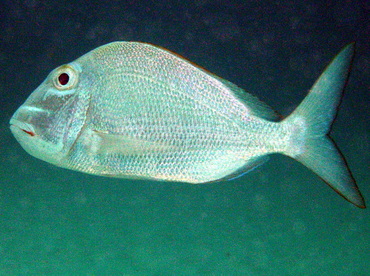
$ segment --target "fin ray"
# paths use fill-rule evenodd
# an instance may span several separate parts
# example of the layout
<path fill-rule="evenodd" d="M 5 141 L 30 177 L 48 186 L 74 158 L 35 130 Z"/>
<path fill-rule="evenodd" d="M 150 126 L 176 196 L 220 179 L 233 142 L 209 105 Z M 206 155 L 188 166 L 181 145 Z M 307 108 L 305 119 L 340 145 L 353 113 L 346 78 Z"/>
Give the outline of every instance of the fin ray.
<path fill-rule="evenodd" d="M 228 81 L 223 79 L 216 76 L 215 76 L 217 79 L 230 89 L 237 98 L 240 99 L 243 104 L 250 110 L 252 115 L 263 118 L 270 121 L 279 121 L 281 118 L 281 116 L 269 106 L 265 103 L 260 100 L 255 96 L 248 93 L 244 90 L 236 85 Z"/>

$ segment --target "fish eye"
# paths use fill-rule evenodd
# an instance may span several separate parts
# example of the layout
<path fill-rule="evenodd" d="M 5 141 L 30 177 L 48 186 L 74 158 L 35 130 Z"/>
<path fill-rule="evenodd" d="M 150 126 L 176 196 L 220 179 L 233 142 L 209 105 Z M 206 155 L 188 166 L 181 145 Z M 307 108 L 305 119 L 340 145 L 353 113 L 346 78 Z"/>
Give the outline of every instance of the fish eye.
<path fill-rule="evenodd" d="M 55 87 L 59 90 L 66 90 L 74 88 L 78 82 L 78 73 L 72 66 L 68 65 L 63 65 L 58 68 L 55 71 L 53 75 L 53 83 Z"/>
<path fill-rule="evenodd" d="M 69 75 L 66 73 L 61 73 L 58 78 L 58 80 L 59 84 L 63 86 L 68 84 L 69 79 Z"/>

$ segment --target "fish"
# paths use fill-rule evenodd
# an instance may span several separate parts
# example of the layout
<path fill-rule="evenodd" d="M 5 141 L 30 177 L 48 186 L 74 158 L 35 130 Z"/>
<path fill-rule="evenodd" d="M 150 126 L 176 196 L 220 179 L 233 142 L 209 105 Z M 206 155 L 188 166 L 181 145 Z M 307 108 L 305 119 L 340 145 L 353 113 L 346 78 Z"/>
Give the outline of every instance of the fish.
<path fill-rule="evenodd" d="M 266 104 L 236 85 L 211 73 L 169 50 L 148 43 L 117 41 L 98 47 L 75 60 L 54 69 L 15 112 L 10 120 L 10 129 L 16 139 L 26 152 L 37 158 L 63 168 L 95 175 L 122 178 L 192 183 L 197 184 L 228 180 L 244 174 L 266 162 L 271 154 L 278 153 L 291 157 L 306 166 L 343 197 L 357 207 L 365 208 L 365 202 L 344 158 L 330 137 L 329 132 L 337 112 L 354 54 L 354 42 L 345 46 L 326 68 L 303 100 L 291 114 L 283 118 Z"/>

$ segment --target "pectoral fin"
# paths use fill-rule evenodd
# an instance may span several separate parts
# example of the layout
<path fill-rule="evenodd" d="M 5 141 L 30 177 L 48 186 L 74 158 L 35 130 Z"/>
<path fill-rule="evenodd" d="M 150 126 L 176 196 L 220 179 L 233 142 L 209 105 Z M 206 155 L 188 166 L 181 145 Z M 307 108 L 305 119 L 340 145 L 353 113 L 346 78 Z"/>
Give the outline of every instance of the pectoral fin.
<path fill-rule="evenodd" d="M 96 154 L 107 154 L 130 155 L 136 155 L 145 154 L 153 152 L 157 152 L 174 150 L 177 147 L 157 142 L 144 140 L 133 137 L 126 136 L 121 134 L 116 134 L 108 133 L 96 130 L 93 130 L 91 135 L 96 136 L 91 140 L 98 141 L 93 147 Z"/>

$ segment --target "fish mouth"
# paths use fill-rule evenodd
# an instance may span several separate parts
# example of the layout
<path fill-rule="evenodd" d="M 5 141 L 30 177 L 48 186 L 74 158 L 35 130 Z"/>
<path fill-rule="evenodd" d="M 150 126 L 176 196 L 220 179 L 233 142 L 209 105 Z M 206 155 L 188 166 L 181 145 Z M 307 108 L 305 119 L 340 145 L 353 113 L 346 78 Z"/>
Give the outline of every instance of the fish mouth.
<path fill-rule="evenodd" d="M 32 125 L 20 121 L 12 118 L 10 121 L 10 128 L 12 132 L 18 132 L 19 130 L 22 131 L 28 135 L 33 137 L 34 136 L 36 135 L 35 131 Z"/>

